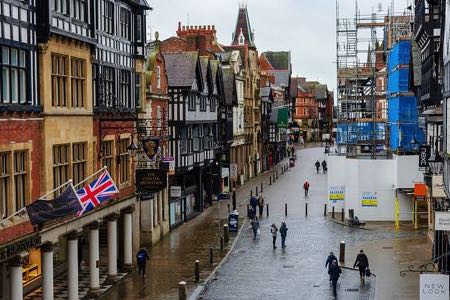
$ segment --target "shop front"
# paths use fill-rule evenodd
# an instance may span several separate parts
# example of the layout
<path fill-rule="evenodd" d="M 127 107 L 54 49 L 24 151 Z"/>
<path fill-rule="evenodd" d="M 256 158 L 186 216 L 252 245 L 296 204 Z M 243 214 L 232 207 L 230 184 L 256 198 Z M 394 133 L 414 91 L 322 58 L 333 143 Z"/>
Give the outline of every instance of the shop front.
<path fill-rule="evenodd" d="M 171 186 L 170 191 L 169 214 L 170 228 L 173 229 L 192 218 L 193 217 L 198 214 L 198 208 L 200 204 L 196 196 L 198 190 L 198 186 L 191 186 L 183 190 L 181 186 Z"/>

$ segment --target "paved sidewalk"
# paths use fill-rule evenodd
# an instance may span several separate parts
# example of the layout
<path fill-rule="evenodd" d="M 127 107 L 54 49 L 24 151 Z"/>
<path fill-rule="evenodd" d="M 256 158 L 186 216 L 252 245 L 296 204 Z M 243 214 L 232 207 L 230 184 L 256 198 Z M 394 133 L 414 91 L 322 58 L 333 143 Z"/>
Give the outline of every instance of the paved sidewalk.
<path fill-rule="evenodd" d="M 208 208 L 205 212 L 174 230 L 150 250 L 150 260 L 147 265 L 147 278 L 143 279 L 133 272 L 124 280 L 103 294 L 100 299 L 114 300 L 133 299 L 176 299 L 178 292 L 178 284 L 181 280 L 186 282 L 189 296 L 198 285 L 194 280 L 194 261 L 199 258 L 200 264 L 200 282 L 204 281 L 227 253 L 234 240 L 235 235 L 231 234 L 230 241 L 224 250 L 220 252 L 220 237 L 223 232 L 219 231 L 218 216 L 217 202 L 213 207 Z M 255 187 L 263 183 L 266 192 L 282 181 L 281 164 L 275 168 L 250 180 L 237 189 L 237 197 L 241 220 L 240 225 L 246 216 L 246 210 L 251 188 L 255 194 Z M 221 201 L 221 226 L 227 222 L 228 214 L 227 204 L 231 204 L 231 200 Z M 279 173 L 279 180 L 271 186 L 268 186 L 269 178 L 276 169 Z M 212 266 L 209 262 L 209 248 L 213 248 L 214 256 L 214 262 Z"/>

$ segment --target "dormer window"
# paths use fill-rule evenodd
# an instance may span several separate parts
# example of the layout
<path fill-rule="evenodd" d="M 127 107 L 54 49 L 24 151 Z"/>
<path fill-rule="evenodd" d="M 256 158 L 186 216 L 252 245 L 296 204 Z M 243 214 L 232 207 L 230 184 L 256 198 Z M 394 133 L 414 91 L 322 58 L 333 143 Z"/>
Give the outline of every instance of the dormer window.
<path fill-rule="evenodd" d="M 245 39 L 244 35 L 242 31 L 242 29 L 241 27 L 240 33 L 238 37 L 239 46 L 240 45 L 244 45 L 245 41 Z"/>

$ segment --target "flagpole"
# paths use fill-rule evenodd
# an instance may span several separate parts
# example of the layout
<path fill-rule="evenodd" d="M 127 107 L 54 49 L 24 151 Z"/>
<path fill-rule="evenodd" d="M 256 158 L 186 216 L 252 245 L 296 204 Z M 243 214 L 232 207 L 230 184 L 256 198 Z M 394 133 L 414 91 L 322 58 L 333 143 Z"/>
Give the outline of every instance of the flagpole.
<path fill-rule="evenodd" d="M 41 200 L 45 200 L 50 201 L 46 199 L 45 198 L 45 197 L 53 193 L 59 189 L 69 184 L 72 184 L 73 180 L 71 179 L 68 180 L 68 181 L 58 187 L 54 189 L 42 196 L 37 199 Z"/>
<path fill-rule="evenodd" d="M 107 170 L 107 166 L 105 166 L 103 167 L 94 173 L 87 177 L 83 180 L 77 184 L 75 185 L 74 186 L 75 189 L 77 189 L 75 188 L 81 185 L 85 182 L 99 173 L 103 171 Z"/>

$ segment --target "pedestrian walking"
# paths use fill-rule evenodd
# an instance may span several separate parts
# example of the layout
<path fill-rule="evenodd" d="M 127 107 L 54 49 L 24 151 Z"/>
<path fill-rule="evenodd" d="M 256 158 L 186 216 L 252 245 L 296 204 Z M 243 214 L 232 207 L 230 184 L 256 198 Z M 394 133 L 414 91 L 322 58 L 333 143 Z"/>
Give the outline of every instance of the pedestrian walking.
<path fill-rule="evenodd" d="M 248 212 L 248 217 L 251 222 L 256 216 L 256 212 L 252 206 L 250 206 Z"/>
<path fill-rule="evenodd" d="M 329 280 L 331 283 L 331 275 L 330 270 L 332 266 L 332 262 L 335 261 L 337 261 L 337 259 L 333 252 L 330 252 L 329 256 L 327 258 L 325 266 L 326 268 L 328 267 Z"/>
<path fill-rule="evenodd" d="M 138 272 L 139 276 L 142 272 L 142 275 L 145 279 L 146 275 L 145 273 L 146 271 L 146 264 L 149 259 L 149 256 L 147 252 L 144 248 L 141 248 L 138 252 L 136 256 L 138 267 Z"/>
<path fill-rule="evenodd" d="M 338 267 L 337 260 L 333 260 L 330 267 L 329 272 L 332 284 L 333 290 L 333 296 L 336 297 L 337 297 L 337 283 L 341 273 L 343 272 L 339 266 Z"/>
<path fill-rule="evenodd" d="M 254 240 L 255 240 L 258 234 L 258 232 L 260 228 L 259 222 L 257 217 L 256 217 L 252 220 L 251 224 L 253 231 L 254 236 Z"/>
<path fill-rule="evenodd" d="M 252 196 L 250 199 L 250 205 L 256 213 L 256 208 L 258 203 L 258 199 L 256 197 Z"/>
<path fill-rule="evenodd" d="M 321 164 L 320 163 L 318 159 L 315 164 L 316 170 L 318 174 L 320 169 Z"/>
<path fill-rule="evenodd" d="M 285 244 L 288 229 L 285 222 L 281 222 L 281 225 L 279 230 L 280 232 L 282 244 L 282 248 L 285 248 L 286 246 L 286 242 Z"/>
<path fill-rule="evenodd" d="M 264 201 L 263 194 L 261 193 L 258 199 L 259 216 L 261 218 L 263 214 L 263 211 L 265 203 Z"/>
<path fill-rule="evenodd" d="M 327 173 L 327 164 L 325 160 L 323 160 L 321 166 L 322 164 L 323 173 Z"/>
<path fill-rule="evenodd" d="M 277 237 L 278 229 L 275 224 L 272 224 L 271 227 L 271 232 L 273 240 L 273 249 L 274 249 L 278 248 L 276 246 L 276 241 Z"/>
<path fill-rule="evenodd" d="M 367 257 L 363 251 L 362 248 L 357 256 L 353 268 L 358 267 L 360 274 L 360 276 L 361 284 L 365 284 L 365 275 L 366 270 L 369 266 L 368 258 Z"/>
<path fill-rule="evenodd" d="M 307 197 L 309 192 L 309 189 L 310 185 L 307 179 L 305 179 L 303 187 L 305 195 L 305 197 Z"/>

